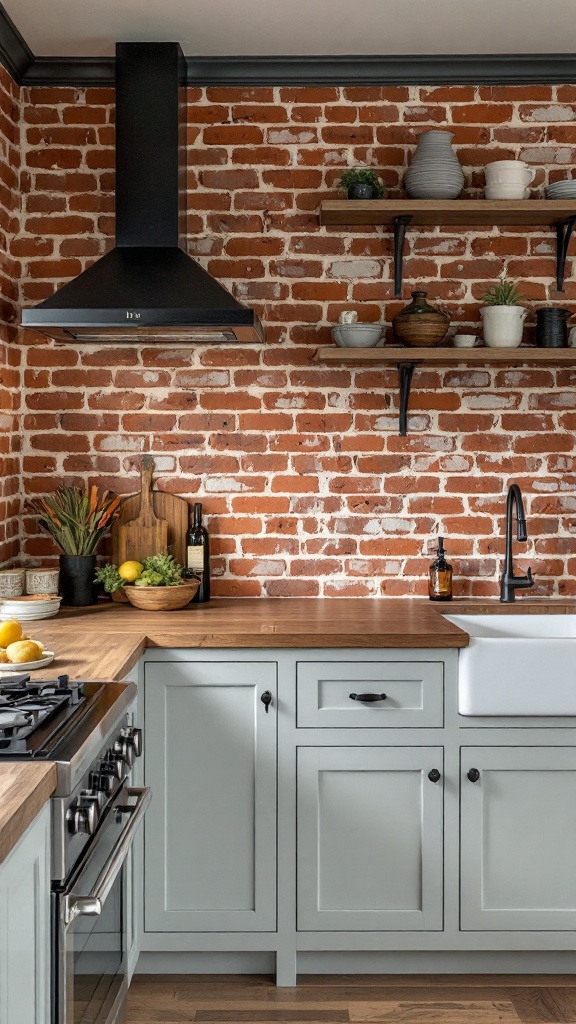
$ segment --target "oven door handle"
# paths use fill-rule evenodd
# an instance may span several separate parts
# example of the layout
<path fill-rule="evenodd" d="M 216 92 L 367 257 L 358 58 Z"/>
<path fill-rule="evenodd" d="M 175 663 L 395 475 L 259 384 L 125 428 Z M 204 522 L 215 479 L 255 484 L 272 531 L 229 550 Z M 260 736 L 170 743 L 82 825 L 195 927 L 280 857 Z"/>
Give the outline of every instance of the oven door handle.
<path fill-rule="evenodd" d="M 146 811 L 151 798 L 151 790 L 146 787 L 141 788 L 131 787 L 126 790 L 127 797 L 136 797 L 136 804 L 132 806 L 123 805 L 116 808 L 122 813 L 130 814 L 130 819 L 111 855 L 97 879 L 91 892 L 85 897 L 72 893 L 64 897 L 62 910 L 64 922 L 67 927 L 79 915 L 97 916 L 101 914 L 103 905 L 112 888 L 129 852 L 135 833 L 139 826 Z"/>

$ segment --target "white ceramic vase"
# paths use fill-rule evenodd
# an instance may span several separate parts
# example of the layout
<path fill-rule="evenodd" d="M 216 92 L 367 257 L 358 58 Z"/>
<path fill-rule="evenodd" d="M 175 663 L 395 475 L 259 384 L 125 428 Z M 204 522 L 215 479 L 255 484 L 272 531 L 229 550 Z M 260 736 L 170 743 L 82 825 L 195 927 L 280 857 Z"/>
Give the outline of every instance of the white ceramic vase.
<path fill-rule="evenodd" d="M 529 311 L 524 307 L 516 305 L 489 305 L 480 309 L 480 313 L 483 323 L 483 337 L 486 346 L 496 348 L 515 348 L 520 346 L 522 340 L 524 321 Z"/>
<path fill-rule="evenodd" d="M 405 176 L 405 186 L 407 194 L 410 198 L 425 199 L 454 199 L 459 196 L 464 185 L 464 173 L 451 145 L 453 133 L 440 130 L 433 130 L 420 134 L 411 165 Z"/>

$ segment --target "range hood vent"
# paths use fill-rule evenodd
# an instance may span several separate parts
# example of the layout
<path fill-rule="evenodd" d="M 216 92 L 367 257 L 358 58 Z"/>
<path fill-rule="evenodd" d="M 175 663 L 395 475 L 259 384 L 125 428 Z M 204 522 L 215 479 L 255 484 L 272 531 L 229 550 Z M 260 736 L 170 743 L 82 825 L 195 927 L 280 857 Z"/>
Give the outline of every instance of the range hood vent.
<path fill-rule="evenodd" d="M 59 341 L 97 342 L 248 343 L 265 341 L 258 315 L 240 303 L 184 250 L 186 205 L 185 59 L 177 43 L 121 43 L 116 46 L 116 245 L 110 252 L 39 305 L 22 311 L 22 325 Z"/>

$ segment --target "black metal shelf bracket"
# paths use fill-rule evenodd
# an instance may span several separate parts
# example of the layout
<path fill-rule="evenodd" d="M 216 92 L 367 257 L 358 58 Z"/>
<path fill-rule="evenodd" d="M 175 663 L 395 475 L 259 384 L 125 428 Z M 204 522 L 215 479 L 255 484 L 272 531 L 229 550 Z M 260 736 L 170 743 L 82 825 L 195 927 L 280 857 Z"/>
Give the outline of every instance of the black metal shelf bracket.
<path fill-rule="evenodd" d="M 401 215 L 394 218 L 394 293 L 396 297 L 401 297 L 402 293 L 402 280 L 403 260 L 406 229 L 413 219 L 411 215 Z"/>
<path fill-rule="evenodd" d="M 557 241 L 556 252 L 556 277 L 557 291 L 561 292 L 564 291 L 564 284 L 565 266 L 568 248 L 571 237 L 576 221 L 576 216 L 570 216 L 566 221 L 556 224 L 556 237 Z"/>
<path fill-rule="evenodd" d="M 399 378 L 400 391 L 399 402 L 399 436 L 407 436 L 407 426 L 408 406 L 413 372 L 415 367 L 419 363 L 414 361 L 410 362 L 398 362 L 397 367 Z"/>

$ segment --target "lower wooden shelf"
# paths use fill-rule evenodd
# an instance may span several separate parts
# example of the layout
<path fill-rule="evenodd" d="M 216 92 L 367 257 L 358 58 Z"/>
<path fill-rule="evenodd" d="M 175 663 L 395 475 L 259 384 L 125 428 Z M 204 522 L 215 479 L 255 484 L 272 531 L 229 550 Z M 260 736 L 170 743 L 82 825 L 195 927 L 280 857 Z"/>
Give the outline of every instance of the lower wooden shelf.
<path fill-rule="evenodd" d="M 576 348 L 542 348 L 531 346 L 521 346 L 517 348 L 492 348 L 481 346 L 474 348 L 458 348 L 449 346 L 423 347 L 412 347 L 387 345 L 381 348 L 343 348 L 333 345 L 319 347 L 315 355 L 315 361 L 335 363 L 368 363 L 397 364 L 403 362 L 430 363 L 450 365 L 467 363 L 476 364 L 505 363 L 514 364 L 529 363 L 549 365 L 576 364 Z"/>
<path fill-rule="evenodd" d="M 399 376 L 400 393 L 399 414 L 399 436 L 406 436 L 409 395 L 414 368 L 423 363 L 441 365 L 493 365 L 498 364 L 517 365 L 521 364 L 560 365 L 576 365 L 576 348 L 540 348 L 532 346 L 521 346 L 517 348 L 491 348 L 482 346 L 468 349 L 443 346 L 421 348 L 387 345 L 381 348 L 345 348 L 332 345 L 319 347 L 314 357 L 315 362 L 353 365 L 396 365 Z"/>

